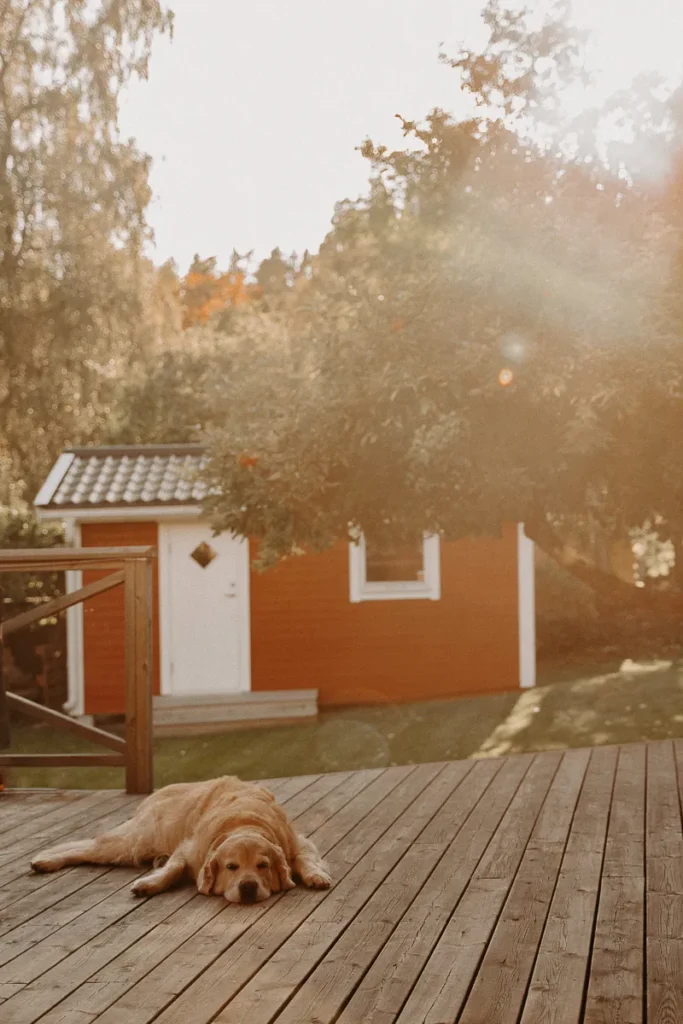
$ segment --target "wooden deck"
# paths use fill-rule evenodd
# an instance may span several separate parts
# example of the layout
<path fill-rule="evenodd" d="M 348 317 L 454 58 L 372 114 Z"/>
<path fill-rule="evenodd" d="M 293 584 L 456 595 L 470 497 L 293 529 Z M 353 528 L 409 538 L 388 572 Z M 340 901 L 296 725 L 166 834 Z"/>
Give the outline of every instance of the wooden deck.
<path fill-rule="evenodd" d="M 683 839 L 679 781 L 683 765 L 683 741 L 663 743 L 277 780 L 272 786 L 301 830 L 313 836 L 331 865 L 336 885 L 328 894 L 297 890 L 258 906 L 229 906 L 220 898 L 199 896 L 190 886 L 141 902 L 128 893 L 134 870 L 83 867 L 52 875 L 32 876 L 27 869 L 31 853 L 66 836 L 85 836 L 124 820 L 139 798 L 113 792 L 0 794 L 0 1021 L 4 1024 L 146 1024 L 153 1021 L 165 1024 L 332 1024 L 578 1024 L 679 1024 L 683 1019 Z"/>

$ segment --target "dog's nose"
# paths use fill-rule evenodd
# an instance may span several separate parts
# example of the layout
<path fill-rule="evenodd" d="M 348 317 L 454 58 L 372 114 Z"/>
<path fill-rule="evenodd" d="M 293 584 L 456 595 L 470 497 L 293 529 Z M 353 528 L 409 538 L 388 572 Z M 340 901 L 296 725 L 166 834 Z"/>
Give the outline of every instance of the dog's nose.
<path fill-rule="evenodd" d="M 258 892 L 258 884 L 254 881 L 245 881 L 240 883 L 239 888 L 240 898 L 243 903 L 251 903 L 255 902 Z"/>

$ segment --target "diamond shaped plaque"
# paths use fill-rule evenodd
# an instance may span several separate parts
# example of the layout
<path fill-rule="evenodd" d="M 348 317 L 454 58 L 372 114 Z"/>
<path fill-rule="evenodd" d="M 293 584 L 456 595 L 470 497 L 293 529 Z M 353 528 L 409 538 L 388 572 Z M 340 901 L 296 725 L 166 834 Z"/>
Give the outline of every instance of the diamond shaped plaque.
<path fill-rule="evenodd" d="M 202 542 L 192 551 L 190 556 L 200 567 L 205 568 L 217 557 L 217 552 L 206 542 Z"/>

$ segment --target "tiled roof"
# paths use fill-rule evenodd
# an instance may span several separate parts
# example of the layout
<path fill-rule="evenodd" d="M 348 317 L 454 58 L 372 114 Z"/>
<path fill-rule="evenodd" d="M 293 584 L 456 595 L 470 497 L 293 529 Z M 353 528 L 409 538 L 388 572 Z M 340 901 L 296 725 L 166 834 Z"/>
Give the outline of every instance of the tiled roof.
<path fill-rule="evenodd" d="M 199 445 L 173 445 L 75 448 L 64 452 L 58 459 L 35 500 L 35 506 L 41 509 L 122 508 L 151 505 L 196 504 L 205 496 L 206 486 L 195 478 L 206 461 L 205 449 Z"/>

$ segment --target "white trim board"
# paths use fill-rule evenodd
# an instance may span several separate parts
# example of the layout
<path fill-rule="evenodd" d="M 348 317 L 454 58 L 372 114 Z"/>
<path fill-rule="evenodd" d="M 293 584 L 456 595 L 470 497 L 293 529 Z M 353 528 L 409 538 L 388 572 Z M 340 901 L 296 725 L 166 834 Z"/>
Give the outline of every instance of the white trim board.
<path fill-rule="evenodd" d="M 521 688 L 530 688 L 536 685 L 536 639 L 535 616 L 535 571 L 534 542 L 526 536 L 523 523 L 517 524 L 518 595 L 519 647 L 519 684 Z"/>
<path fill-rule="evenodd" d="M 149 506 L 118 506 L 110 508 L 89 508 L 85 507 L 60 509 L 56 508 L 44 509 L 36 508 L 38 520 L 81 523 L 100 522 L 137 522 L 141 521 L 195 518 L 203 514 L 200 505 L 151 505 Z"/>
<path fill-rule="evenodd" d="M 440 548 L 440 537 L 436 535 L 423 535 L 424 581 L 406 581 L 368 582 L 366 578 L 366 551 L 364 534 L 361 534 L 357 541 L 349 541 L 349 588 L 350 602 L 409 600 L 441 600 Z"/>
<path fill-rule="evenodd" d="M 74 453 L 63 453 L 60 454 L 39 491 L 34 501 L 34 506 L 48 505 L 72 464 L 75 458 Z"/>
<path fill-rule="evenodd" d="M 169 569 L 169 551 L 170 539 L 164 523 L 158 523 L 157 544 L 158 589 L 157 616 L 159 634 L 159 684 L 161 696 L 172 696 L 172 685 L 171 654 L 169 632 L 167 623 L 170 612 L 170 598 L 171 575 Z"/>
<path fill-rule="evenodd" d="M 67 609 L 66 631 L 67 635 L 67 701 L 64 706 L 65 712 L 75 717 L 84 715 L 85 692 L 84 673 L 83 603 L 80 603 Z M 65 573 L 67 594 L 82 588 L 82 570 L 69 570 Z M 79 523 L 71 521 L 66 523 L 66 538 L 68 543 L 77 547 L 81 545 L 81 532 Z"/>

